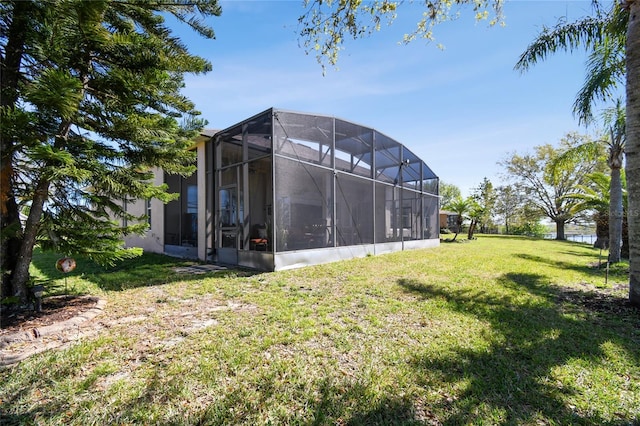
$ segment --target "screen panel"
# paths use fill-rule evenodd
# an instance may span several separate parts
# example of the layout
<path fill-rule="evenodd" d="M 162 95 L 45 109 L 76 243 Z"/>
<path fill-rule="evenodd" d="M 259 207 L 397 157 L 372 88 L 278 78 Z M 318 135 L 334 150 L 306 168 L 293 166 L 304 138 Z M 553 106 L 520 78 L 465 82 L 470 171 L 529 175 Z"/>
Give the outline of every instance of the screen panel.
<path fill-rule="evenodd" d="M 366 177 L 372 177 L 373 141 L 373 130 L 369 128 L 341 120 L 335 119 L 335 168 L 339 170 Z"/>
<path fill-rule="evenodd" d="M 373 185 L 371 181 L 341 173 L 336 176 L 336 245 L 341 246 L 368 244 L 373 243 Z"/>
<path fill-rule="evenodd" d="M 400 178 L 401 150 L 401 146 L 398 142 L 378 132 L 374 132 L 375 144 L 375 178 L 380 181 L 395 184 L 397 184 Z"/>
<path fill-rule="evenodd" d="M 283 112 L 277 112 L 275 120 L 274 139 L 276 153 L 303 161 L 332 167 L 333 119 L 329 117 Z"/>
<path fill-rule="evenodd" d="M 375 186 L 375 243 L 381 243 L 395 241 L 399 241 L 399 218 L 400 204 L 399 191 L 398 187 L 393 186 L 380 183 L 376 183 Z"/>
<path fill-rule="evenodd" d="M 255 118 L 246 124 L 246 133 L 245 138 L 248 150 L 248 159 L 250 160 L 271 154 L 272 148 L 272 119 L 270 113 L 266 113 Z"/>
<path fill-rule="evenodd" d="M 329 170 L 303 163 L 280 157 L 276 157 L 275 183 L 276 201 L 276 251 L 285 251 L 334 246 L 332 231 L 333 222 L 332 187 L 333 173 Z"/>

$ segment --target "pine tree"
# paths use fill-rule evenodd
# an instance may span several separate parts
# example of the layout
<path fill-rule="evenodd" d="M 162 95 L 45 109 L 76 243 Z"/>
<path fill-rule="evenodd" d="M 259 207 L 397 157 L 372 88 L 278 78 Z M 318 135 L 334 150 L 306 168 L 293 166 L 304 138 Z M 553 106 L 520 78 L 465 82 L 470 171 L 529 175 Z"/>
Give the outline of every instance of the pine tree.
<path fill-rule="evenodd" d="M 35 244 L 66 254 L 82 253 L 98 261 L 107 263 L 139 253 L 122 248 L 124 234 L 144 231 L 144 225 L 121 226 L 134 220 L 120 221 L 114 219 L 134 219 L 122 207 L 128 200 L 156 198 L 165 201 L 172 199 L 165 186 L 152 184 L 152 170 L 158 167 L 169 173 L 189 174 L 193 172 L 193 154 L 189 149 L 196 134 L 205 124 L 191 102 L 180 93 L 185 73 L 204 73 L 211 69 L 210 62 L 189 53 L 187 48 L 168 28 L 164 18 L 171 16 L 188 25 L 205 38 L 214 38 L 213 31 L 195 16 L 217 16 L 221 12 L 216 0 L 188 1 L 94 1 L 65 0 L 56 2 L 26 1 L 3 2 L 0 8 L 2 55 L 2 184 L 0 211 L 2 215 L 3 295 L 26 299 L 30 265 Z M 17 219 L 20 211 L 28 214 L 23 226 Z"/>

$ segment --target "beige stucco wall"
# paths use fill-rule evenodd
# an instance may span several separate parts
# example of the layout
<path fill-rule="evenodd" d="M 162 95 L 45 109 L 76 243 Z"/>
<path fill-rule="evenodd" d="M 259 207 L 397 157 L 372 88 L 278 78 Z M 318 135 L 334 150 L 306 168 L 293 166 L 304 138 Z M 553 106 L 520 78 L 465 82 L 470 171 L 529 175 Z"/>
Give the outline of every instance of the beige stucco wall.
<path fill-rule="evenodd" d="M 151 220 L 151 227 L 143 236 L 137 235 L 130 235 L 125 238 L 125 245 L 128 247 L 139 247 L 148 252 L 160 253 L 164 253 L 164 205 L 160 200 L 152 199 L 151 204 L 152 215 Z M 135 215 L 141 215 L 146 214 L 146 205 L 145 200 L 137 200 L 136 202 L 127 204 L 127 211 Z M 154 171 L 154 185 L 160 185 L 163 183 L 163 174 L 162 170 L 156 168 Z"/>
<path fill-rule="evenodd" d="M 198 246 L 197 255 L 200 260 L 206 260 L 207 253 L 206 206 L 206 162 L 205 147 L 206 139 L 200 138 L 194 146 L 197 151 L 197 169 L 198 201 Z M 164 204 L 160 200 L 152 199 L 151 204 L 152 216 L 150 229 L 146 232 L 144 236 L 134 235 L 130 235 L 125 238 L 125 245 L 128 247 L 141 247 L 145 252 L 164 253 L 164 225 L 165 221 L 164 216 Z M 141 215 L 146 213 L 145 208 L 146 204 L 144 200 L 139 200 L 134 203 L 127 204 L 127 211 L 135 215 Z M 160 185 L 164 183 L 164 172 L 157 167 L 154 171 L 154 185 Z"/>

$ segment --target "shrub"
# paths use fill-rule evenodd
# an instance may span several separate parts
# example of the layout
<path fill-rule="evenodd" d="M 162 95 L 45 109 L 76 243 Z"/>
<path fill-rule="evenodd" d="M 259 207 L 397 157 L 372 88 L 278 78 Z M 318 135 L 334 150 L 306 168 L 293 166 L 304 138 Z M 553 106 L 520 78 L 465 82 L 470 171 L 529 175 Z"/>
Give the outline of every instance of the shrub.
<path fill-rule="evenodd" d="M 512 226 L 510 230 L 510 234 L 515 235 L 523 235 L 533 237 L 544 237 L 547 231 L 547 227 L 539 222 L 527 222 L 520 225 L 516 225 Z"/>

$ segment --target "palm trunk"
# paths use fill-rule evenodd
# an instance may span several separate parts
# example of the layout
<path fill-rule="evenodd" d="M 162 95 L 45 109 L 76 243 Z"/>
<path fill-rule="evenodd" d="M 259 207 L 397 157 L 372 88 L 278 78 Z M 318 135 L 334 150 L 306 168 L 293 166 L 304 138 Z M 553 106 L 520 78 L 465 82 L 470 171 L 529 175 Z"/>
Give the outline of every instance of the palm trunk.
<path fill-rule="evenodd" d="M 628 214 L 630 254 L 629 300 L 633 305 L 640 306 L 640 0 L 626 0 L 630 11 L 626 37 L 626 151 L 627 159 L 626 163 L 629 207 Z"/>
<path fill-rule="evenodd" d="M 458 215 L 457 219 L 456 220 L 456 231 L 454 237 L 452 241 L 454 241 L 456 240 L 458 235 L 462 230 L 462 226 L 463 220 L 461 215 Z"/>
<path fill-rule="evenodd" d="M 470 240 L 472 240 L 474 235 L 475 229 L 477 225 L 477 220 L 473 219 L 472 218 L 469 228 L 467 238 Z"/>
<path fill-rule="evenodd" d="M 622 233 L 621 256 L 622 259 L 629 259 L 629 244 L 628 221 L 626 211 L 623 214 Z"/>
<path fill-rule="evenodd" d="M 609 249 L 609 218 L 608 213 L 599 211 L 594 214 L 594 219 L 596 226 L 596 240 L 593 245 L 594 248 L 603 249 Z"/>
<path fill-rule="evenodd" d="M 623 214 L 623 205 L 622 186 L 619 168 L 611 168 L 610 196 L 609 217 L 609 263 L 617 263 L 621 261 L 622 230 Z"/>

